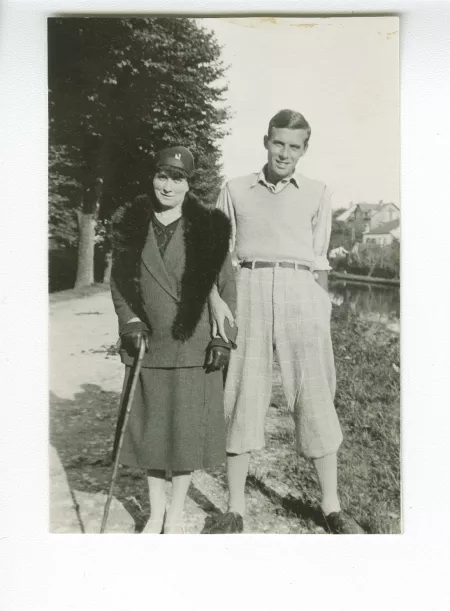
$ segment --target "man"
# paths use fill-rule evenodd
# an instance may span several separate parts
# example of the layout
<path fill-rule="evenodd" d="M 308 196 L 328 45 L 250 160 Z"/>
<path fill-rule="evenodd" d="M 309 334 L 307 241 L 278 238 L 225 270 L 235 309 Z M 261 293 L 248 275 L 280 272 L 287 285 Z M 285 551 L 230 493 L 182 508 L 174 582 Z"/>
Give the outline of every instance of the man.
<path fill-rule="evenodd" d="M 271 395 L 273 348 L 277 351 L 284 391 L 295 420 L 297 451 L 314 461 L 322 493 L 321 509 L 330 532 L 344 534 L 363 532 L 354 520 L 341 510 L 337 490 L 337 452 L 343 438 L 334 405 L 335 373 L 330 330 L 331 302 L 327 292 L 329 263 L 326 256 L 331 232 L 331 213 L 330 192 L 323 183 L 306 178 L 296 171 L 297 162 L 306 153 L 311 132 L 310 126 L 300 113 L 283 109 L 271 119 L 264 143 L 267 154 L 267 163 L 261 172 L 233 179 L 226 184 L 219 197 L 217 205 L 230 218 L 232 225 L 231 248 L 239 263 L 237 307 L 238 347 L 231 357 L 225 388 L 225 411 L 228 421 L 227 448 L 227 470 L 229 490 L 229 509 L 212 527 L 211 533 L 242 532 L 245 512 L 245 484 L 248 472 L 250 452 L 264 447 L 264 422 Z M 213 288 L 209 301 L 216 331 L 226 340 L 224 321 L 234 322 L 226 305 Z"/>

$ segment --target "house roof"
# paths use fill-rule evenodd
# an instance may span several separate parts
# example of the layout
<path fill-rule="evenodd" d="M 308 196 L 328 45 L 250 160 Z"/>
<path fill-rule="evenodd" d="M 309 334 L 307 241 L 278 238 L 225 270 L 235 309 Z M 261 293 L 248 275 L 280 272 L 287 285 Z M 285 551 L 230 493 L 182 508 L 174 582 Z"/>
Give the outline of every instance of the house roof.
<path fill-rule="evenodd" d="M 356 209 L 356 205 L 352 205 L 351 207 L 339 215 L 336 219 L 338 221 L 347 221 L 355 210 Z"/>
<path fill-rule="evenodd" d="M 377 204 L 364 203 L 360 203 L 356 205 L 359 206 L 363 212 L 367 212 L 380 209 L 384 204 L 376 203 Z"/>
<path fill-rule="evenodd" d="M 388 234 L 399 227 L 400 223 L 399 219 L 395 219 L 395 220 L 385 223 L 382 224 L 371 230 L 364 235 L 375 235 Z"/>
<path fill-rule="evenodd" d="M 393 206 L 399 210 L 400 210 L 399 206 L 392 202 L 379 202 L 374 204 L 362 202 L 364 203 L 360 203 L 354 204 L 349 208 L 338 216 L 335 220 L 342 221 L 346 221 L 352 216 L 358 206 L 364 213 L 372 212 L 376 212 L 382 209 L 386 206 Z"/>

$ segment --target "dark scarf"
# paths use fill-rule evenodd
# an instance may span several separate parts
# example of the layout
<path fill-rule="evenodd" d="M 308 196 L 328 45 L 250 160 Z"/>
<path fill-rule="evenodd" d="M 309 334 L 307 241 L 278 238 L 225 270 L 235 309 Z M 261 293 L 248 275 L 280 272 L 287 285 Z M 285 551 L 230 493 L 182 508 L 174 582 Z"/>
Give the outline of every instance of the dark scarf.
<path fill-rule="evenodd" d="M 212 287 L 222 267 L 228 252 L 231 227 L 229 219 L 218 209 L 206 207 L 188 192 L 182 207 L 182 216 L 184 220 L 184 233 L 186 264 L 181 283 L 181 291 L 177 314 L 173 323 L 172 332 L 174 339 L 184 341 L 192 336 L 201 317 Z M 140 268 L 141 254 L 148 236 L 149 227 L 153 213 L 153 199 L 148 196 L 139 196 L 135 200 L 120 207 L 114 215 L 112 236 L 113 250 L 113 276 L 119 290 L 131 308 L 151 329 L 144 311 L 140 285 Z"/>

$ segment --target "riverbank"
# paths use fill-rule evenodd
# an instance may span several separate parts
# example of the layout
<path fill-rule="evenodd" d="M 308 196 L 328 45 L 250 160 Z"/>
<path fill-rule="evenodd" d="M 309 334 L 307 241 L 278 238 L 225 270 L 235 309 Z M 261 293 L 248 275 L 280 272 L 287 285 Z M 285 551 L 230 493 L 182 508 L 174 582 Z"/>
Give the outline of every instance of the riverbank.
<path fill-rule="evenodd" d="M 400 285 L 400 280 L 398 279 L 383 278 L 351 274 L 340 272 L 331 271 L 329 275 L 330 279 L 343 280 L 355 282 L 361 282 L 386 285 L 397 287 L 401 286 Z"/>

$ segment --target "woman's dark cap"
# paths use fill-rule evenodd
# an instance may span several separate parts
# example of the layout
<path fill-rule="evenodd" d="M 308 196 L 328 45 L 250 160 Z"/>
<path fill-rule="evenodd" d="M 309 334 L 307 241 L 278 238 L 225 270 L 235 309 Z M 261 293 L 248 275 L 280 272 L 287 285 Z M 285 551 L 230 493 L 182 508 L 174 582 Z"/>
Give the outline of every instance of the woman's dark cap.
<path fill-rule="evenodd" d="M 194 170 L 194 159 L 192 153 L 187 148 L 180 146 L 175 146 L 173 147 L 166 148 L 158 152 L 155 159 L 155 167 L 166 166 L 172 167 L 183 170 L 189 176 L 191 176 Z"/>

